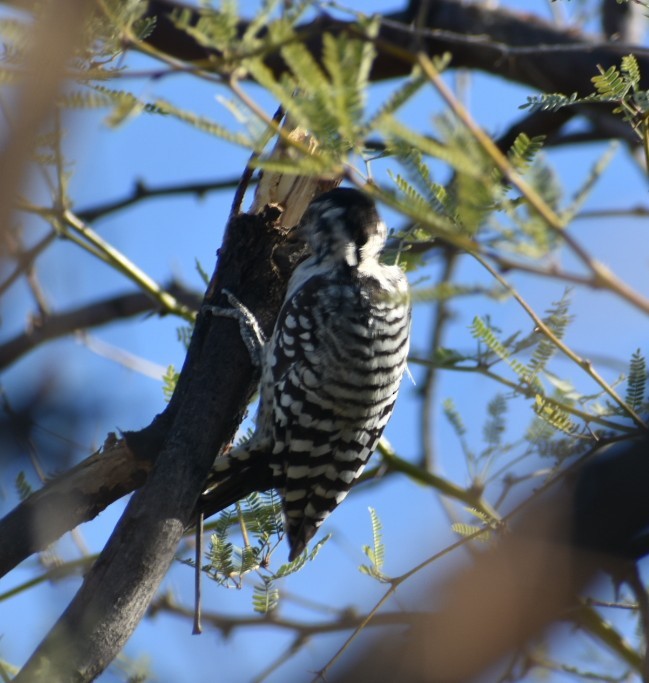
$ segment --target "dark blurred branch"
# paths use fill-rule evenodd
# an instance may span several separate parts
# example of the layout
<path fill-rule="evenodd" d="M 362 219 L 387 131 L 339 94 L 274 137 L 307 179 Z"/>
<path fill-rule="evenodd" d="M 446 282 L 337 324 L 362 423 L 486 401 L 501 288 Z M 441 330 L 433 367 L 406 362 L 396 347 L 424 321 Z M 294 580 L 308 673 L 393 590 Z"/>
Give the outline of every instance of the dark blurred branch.
<path fill-rule="evenodd" d="M 540 635 L 557 621 L 573 622 L 638 671 L 644 661 L 592 607 L 584 605 L 578 595 L 587 587 L 593 587 L 603 571 L 628 581 L 633 563 L 649 552 L 649 503 L 645 494 L 649 465 L 649 437 L 644 436 L 599 448 L 581 462 L 557 487 L 545 486 L 544 491 L 519 505 L 515 518 L 509 515 L 510 527 L 490 549 L 476 554 L 475 561 L 461 569 L 454 568 L 443 581 L 433 581 L 420 603 L 432 610 L 426 623 L 413 624 L 406 640 L 395 640 L 393 634 L 374 639 L 347 670 L 329 680 L 342 681 L 372 680 L 377 681 L 405 680 L 415 683 L 466 683 L 486 673 L 499 659 Z M 636 578 L 635 595 L 649 607 L 644 586 Z"/>
<path fill-rule="evenodd" d="M 596 75 L 598 63 L 604 68 L 619 63 L 622 57 L 633 51 L 638 60 L 646 89 L 649 76 L 649 54 L 647 50 L 626 44 L 597 41 L 573 27 L 563 29 L 529 14 L 483 4 L 473 4 L 450 0 L 438 0 L 429 3 L 412 2 L 404 9 L 384 14 L 376 41 L 377 55 L 371 74 L 372 80 L 376 81 L 409 75 L 416 52 L 423 50 L 430 56 L 452 53 L 452 67 L 478 69 L 547 92 L 579 93 L 583 95 L 592 92 L 591 76 Z M 165 54 L 184 61 L 218 62 L 220 55 L 200 45 L 189 35 L 176 27 L 169 18 L 170 10 L 187 5 L 171 0 L 151 0 L 148 15 L 157 16 L 159 22 L 147 42 Z M 322 34 L 327 33 L 362 38 L 362 33 L 356 22 L 339 20 L 322 13 L 315 21 L 298 26 L 297 35 L 317 60 L 322 53 Z M 277 75 L 287 68 L 279 53 L 268 55 L 267 64 Z M 247 29 L 248 23 L 241 21 L 238 28 L 242 32 Z"/>
<path fill-rule="evenodd" d="M 135 316 L 143 313 L 159 311 L 159 305 L 143 293 L 136 292 L 108 298 L 64 312 L 31 319 L 29 330 L 0 345 L 0 370 L 7 368 L 19 358 L 45 342 L 68 335 L 80 330 L 84 330 Z M 201 298 L 197 293 L 191 292 L 178 283 L 171 283 L 165 290 L 185 305 L 195 310 L 200 306 Z"/>

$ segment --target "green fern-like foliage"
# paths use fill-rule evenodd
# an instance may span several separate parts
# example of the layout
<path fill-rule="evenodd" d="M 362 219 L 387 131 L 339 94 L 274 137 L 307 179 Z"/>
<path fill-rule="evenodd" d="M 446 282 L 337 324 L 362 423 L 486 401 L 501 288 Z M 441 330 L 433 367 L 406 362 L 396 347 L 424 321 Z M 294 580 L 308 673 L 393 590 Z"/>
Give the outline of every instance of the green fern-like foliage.
<path fill-rule="evenodd" d="M 566 291 L 560 300 L 554 303 L 551 308 L 547 311 L 543 321 L 558 339 L 563 339 L 566 329 L 570 322 L 569 308 L 570 304 L 569 291 Z M 542 336 L 535 347 L 528 365 L 530 377 L 535 378 L 544 370 L 551 359 L 555 355 L 557 348 L 547 337 Z"/>
<path fill-rule="evenodd" d="M 253 577 L 253 610 L 262 613 L 269 613 L 278 607 L 280 598 L 277 581 L 302 570 L 306 564 L 314 560 L 330 536 L 325 536 L 310 550 L 306 550 L 292 562 L 282 564 L 274 571 L 270 559 L 277 543 L 283 536 L 283 525 L 280 500 L 275 491 L 265 493 L 253 493 L 232 508 L 222 512 L 212 525 L 212 531 L 209 550 L 206 555 L 207 563 L 201 569 L 208 577 L 225 587 L 242 587 L 247 576 Z M 240 546 L 236 531 L 245 542 Z M 280 544 L 279 552 L 285 550 Z"/>
<path fill-rule="evenodd" d="M 629 122 L 640 138 L 644 139 L 646 132 L 646 115 L 649 110 L 649 93 L 640 89 L 641 75 L 637 59 L 631 54 L 622 57 L 620 66 L 613 65 L 605 70 L 598 66 L 599 73 L 591 78 L 595 92 L 581 98 L 576 92 L 568 96 L 556 93 L 546 93 L 538 96 L 528 97 L 527 102 L 521 108 L 537 111 L 549 110 L 554 111 L 566 107 L 596 102 L 614 103 L 613 113 L 619 114 L 625 121 Z"/>
<path fill-rule="evenodd" d="M 283 531 L 283 521 L 280 513 L 281 507 L 281 501 L 273 489 L 265 494 L 253 493 L 246 497 L 245 502 L 245 509 L 242 513 L 243 518 L 251 532 L 266 539 L 279 536 Z"/>
<path fill-rule="evenodd" d="M 642 101 L 641 97 L 636 99 L 634 95 L 639 95 L 640 73 L 636 58 L 632 55 L 627 55 L 622 58 L 620 67 L 613 65 L 605 70 L 598 66 L 599 73 L 591 78 L 594 88 L 594 93 L 580 98 L 575 92 L 569 96 L 556 93 L 546 93 L 538 96 L 528 97 L 526 104 L 521 107 L 533 111 L 546 110 L 555 111 L 564 107 L 595 102 L 617 102 L 621 104 L 614 112 L 623 114 L 625 118 L 636 115 L 631 105 Z"/>
<path fill-rule="evenodd" d="M 291 562 L 289 563 L 282 564 L 274 574 L 274 578 L 284 578 L 299 571 L 309 562 L 313 561 L 327 542 L 328 542 L 331 536 L 332 535 L 328 534 L 315 544 L 311 550 L 305 550 L 301 555 Z"/>
<path fill-rule="evenodd" d="M 639 67 L 636 59 L 632 54 L 622 57 L 621 67 L 612 66 L 605 71 L 599 67 L 600 74 L 591 79 L 596 90 L 597 96 L 602 100 L 620 102 L 620 106 L 614 109 L 614 113 L 622 113 L 627 120 L 632 120 L 636 113 L 631 106 L 635 94 L 639 92 L 640 74 Z"/>
<path fill-rule="evenodd" d="M 498 527 L 498 522 L 481 511 L 474 508 L 466 508 L 467 512 L 474 517 L 478 519 L 481 523 L 480 525 L 460 522 L 453 523 L 451 527 L 454 532 L 465 538 L 471 536 L 476 540 L 485 543 L 489 542 L 493 538 L 493 533 Z"/>
<path fill-rule="evenodd" d="M 363 545 L 363 551 L 370 562 L 369 566 L 365 564 L 359 566 L 359 571 L 383 583 L 388 583 L 390 580 L 382 571 L 385 559 L 385 547 L 383 542 L 382 529 L 382 524 L 375 509 L 370 507 L 369 510 L 372 528 L 372 545 Z"/>
<path fill-rule="evenodd" d="M 238 36 L 238 13 L 236 3 L 226 0 L 221 3 L 218 11 L 203 7 L 198 21 L 193 21 L 193 12 L 188 8 L 179 8 L 175 10 L 171 17 L 177 27 L 183 30 L 196 40 L 200 45 L 218 50 L 221 54 L 221 68 L 224 69 L 230 60 L 235 56 L 233 47 Z"/>
<path fill-rule="evenodd" d="M 431 172 L 430 167 L 421 151 L 396 139 L 391 142 L 390 152 L 399 160 L 405 171 L 406 176 L 389 174 L 405 200 L 409 202 L 411 206 L 416 206 L 417 210 L 425 214 L 431 212 L 449 219 L 452 223 L 457 225 L 458 219 L 452 199 L 443 184 L 434 181 Z M 426 230 L 421 228 L 410 231 L 409 238 L 423 240 L 427 239 L 428 235 Z"/>
<path fill-rule="evenodd" d="M 445 399 L 443 403 L 443 410 L 447 419 L 452 426 L 456 434 L 461 437 L 466 434 L 466 428 L 458 411 L 454 403 L 451 399 Z"/>
<path fill-rule="evenodd" d="M 482 319 L 478 316 L 475 316 L 470 331 L 472 336 L 483 343 L 487 349 L 487 353 L 483 353 L 484 361 L 488 363 L 493 362 L 490 357 L 491 353 L 507 363 L 512 370 L 517 374 L 522 381 L 528 383 L 531 379 L 528 369 L 523 363 L 512 357 L 511 343 L 503 343 L 498 337 L 496 331 L 492 328 Z"/>
<path fill-rule="evenodd" d="M 413 220 L 414 224 L 405 236 L 406 242 L 423 242 L 439 236 L 463 248 L 471 248 L 470 242 L 463 238 L 487 234 L 492 245 L 536 259 L 546 255 L 557 243 L 558 237 L 536 211 L 530 210 L 499 171 L 494 168 L 493 161 L 458 122 L 449 116 L 435 119 L 436 138 L 415 133 L 392 117 L 382 123 L 382 132 L 388 140 L 387 152 L 402 166 L 405 173 L 390 174 L 398 190 L 393 197 L 381 197 Z M 540 153 L 543 137 L 531 139 L 521 133 L 508 153 L 510 163 L 554 210 L 559 210 L 561 194 L 557 180 Z M 433 177 L 430 164 L 435 161 L 442 161 L 454 170 L 451 182 L 442 183 Z"/>
<path fill-rule="evenodd" d="M 559 93 L 544 93 L 537 96 L 528 96 L 525 104 L 520 106 L 521 109 L 527 109 L 531 112 L 544 111 L 557 111 L 564 107 L 570 106 L 583 101 L 583 99 L 579 97 L 577 93 L 574 93 L 569 96 Z"/>
<path fill-rule="evenodd" d="M 193 326 L 185 325 L 186 326 L 181 326 L 176 329 L 177 340 L 179 341 L 186 350 L 188 349 L 193 331 Z"/>
<path fill-rule="evenodd" d="M 640 349 L 633 353 L 630 360 L 629 367 L 625 399 L 631 408 L 637 411 L 642 409 L 645 405 L 645 401 L 647 377 L 647 370 L 645 358 Z"/>
<path fill-rule="evenodd" d="M 506 425 L 505 420 L 505 415 L 507 411 L 507 403 L 503 394 L 498 394 L 489 402 L 487 407 L 488 419 L 483 428 L 484 440 L 489 449 L 497 449 L 501 447 Z"/>
<path fill-rule="evenodd" d="M 262 581 L 254 586 L 253 605 L 253 609 L 257 612 L 263 614 L 267 614 L 275 610 L 279 603 L 280 596 L 279 591 L 276 587 L 273 580 L 267 577 L 262 577 Z"/>
<path fill-rule="evenodd" d="M 488 218 L 488 228 L 495 234 L 491 243 L 506 252 L 514 251 L 522 257 L 533 259 L 545 258 L 558 244 L 557 233 L 549 228 L 546 221 L 521 198 L 508 181 L 498 172 L 491 173 L 494 183 L 492 212 Z M 544 139 L 541 135 L 531 139 L 524 134 L 519 134 L 506 154 L 512 166 L 526 181 L 552 210 L 559 212 L 562 195 L 561 187 L 552 169 L 548 164 L 542 153 Z"/>
<path fill-rule="evenodd" d="M 211 537 L 210 548 L 208 554 L 209 565 L 206 569 L 212 578 L 216 578 L 221 582 L 227 581 L 230 577 L 234 576 L 236 572 L 233 560 L 233 544 L 227 540 L 226 529 L 220 527 Z"/>
<path fill-rule="evenodd" d="M 457 534 L 465 538 L 472 536 L 474 536 L 474 540 L 477 540 L 486 543 L 491 540 L 492 534 L 489 529 L 485 529 L 477 525 L 467 524 L 469 523 L 456 522 L 451 525 L 452 530 Z"/>
<path fill-rule="evenodd" d="M 561 408 L 559 404 L 555 402 L 551 402 L 541 395 L 537 395 L 535 400 L 534 409 L 536 413 L 540 418 L 554 429 L 567 434 L 572 435 L 577 431 L 578 425 L 572 420 L 567 412 Z"/>
<path fill-rule="evenodd" d="M 259 577 L 260 581 L 253 586 L 253 608 L 256 612 L 267 614 L 277 609 L 280 603 L 281 594 L 277 586 L 277 581 L 296 573 L 303 569 L 305 565 L 315 559 L 323 546 L 330 537 L 326 536 L 313 547 L 311 551 L 305 551 L 297 558 L 292 562 L 281 565 L 275 573 L 268 571 L 265 573 L 259 573 Z"/>
<path fill-rule="evenodd" d="M 173 365 L 169 365 L 165 373 L 162 378 L 163 384 L 162 388 L 164 397 L 166 401 L 169 401 L 175 389 L 179 376 L 179 374 Z"/>
<path fill-rule="evenodd" d="M 408 101 L 412 99 L 427 82 L 420 69 L 417 67 L 414 67 L 410 77 L 403 82 L 379 107 L 377 111 L 369 118 L 367 125 L 368 130 L 379 128 L 382 122 L 388 120 L 400 110 Z M 445 62 L 439 65 L 441 70 L 445 69 L 451 57 L 444 57 Z"/>
<path fill-rule="evenodd" d="M 515 140 L 508 152 L 508 157 L 514 168 L 522 173 L 530 167 L 542 148 L 546 136 L 537 136 L 530 138 L 524 133 L 520 133 Z"/>

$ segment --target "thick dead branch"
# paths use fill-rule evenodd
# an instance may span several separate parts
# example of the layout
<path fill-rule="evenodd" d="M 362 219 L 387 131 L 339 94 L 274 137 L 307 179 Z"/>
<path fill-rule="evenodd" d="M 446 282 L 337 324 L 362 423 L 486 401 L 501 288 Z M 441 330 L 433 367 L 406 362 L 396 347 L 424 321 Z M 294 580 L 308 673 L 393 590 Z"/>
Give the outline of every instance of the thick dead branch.
<path fill-rule="evenodd" d="M 143 487 L 134 495 L 113 534 L 71 604 L 19 674 L 15 681 L 65 680 L 90 681 L 100 674 L 119 652 L 145 612 L 169 566 L 185 529 L 194 522 L 197 503 L 215 456 L 230 441 L 250 399 L 257 380 L 236 322 L 199 313 L 190 345 L 175 391 L 167 409 L 144 430 L 126 435 L 126 443 L 137 459 L 155 463 Z M 217 265 L 203 302 L 208 305 L 224 305 L 223 287 L 234 293 L 256 316 L 266 334 L 270 332 L 285 293 L 286 283 L 300 249 L 286 240 L 286 230 L 279 228 L 280 208 L 267 205 L 256 214 L 238 214 L 230 219 Z M 219 509 L 251 491 L 268 488 L 268 482 L 250 471 L 245 480 L 224 488 L 214 505 Z M 337 183 L 333 180 L 314 180 L 308 188 L 294 186 L 302 195 L 287 198 L 286 203 L 302 202 L 302 211 L 313 196 Z"/>
<path fill-rule="evenodd" d="M 2 541 L 0 555 L 0 577 L 5 574 L 30 555 L 44 549 L 66 532 L 84 521 L 92 519 L 113 502 L 142 485 L 152 464 L 149 460 L 139 459 L 127 448 L 123 440 L 118 440 L 111 434 L 101 450 L 95 453 L 64 475 L 50 482 L 19 505 L 0 521 L 0 537 Z"/>
<path fill-rule="evenodd" d="M 190 523 L 200 492 L 216 453 L 230 440 L 254 389 L 255 376 L 235 322 L 199 315 L 183 370 L 174 395 L 165 413 L 155 421 L 158 432 L 152 440 L 147 437 L 156 430 L 143 431 L 131 443 L 132 449 L 148 460 L 155 458 L 155 465 L 143 489 L 132 498 L 118 526 L 66 612 L 15 680 L 93 680 L 118 653 L 145 612 L 151 598 L 167 570 L 183 532 Z M 223 304 L 219 293 L 224 286 L 233 291 L 257 314 L 263 327 L 268 331 L 282 299 L 285 281 L 272 266 L 274 251 L 282 237 L 274 225 L 281 212 L 272 208 L 260 216 L 240 215 L 231 220 L 215 273 L 205 298 L 207 304 Z"/>

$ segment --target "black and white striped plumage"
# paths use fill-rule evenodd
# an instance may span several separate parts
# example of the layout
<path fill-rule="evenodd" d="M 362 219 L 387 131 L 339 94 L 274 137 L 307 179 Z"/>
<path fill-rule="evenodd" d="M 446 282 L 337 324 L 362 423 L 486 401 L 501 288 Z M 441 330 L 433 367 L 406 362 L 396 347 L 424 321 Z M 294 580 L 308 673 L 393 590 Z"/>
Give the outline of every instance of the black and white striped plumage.
<path fill-rule="evenodd" d="M 338 188 L 319 196 L 309 205 L 300 227 L 312 253 L 293 273 L 273 334 L 263 349 L 259 409 L 255 432 L 250 441 L 215 463 L 216 470 L 223 470 L 254 457 L 266 457 L 282 499 L 291 560 L 299 556 L 324 520 L 345 497 L 372 454 L 391 415 L 405 367 L 409 343 L 410 309 L 406 277 L 398 267 L 382 265 L 378 259 L 388 233 L 371 199 L 355 189 Z"/>

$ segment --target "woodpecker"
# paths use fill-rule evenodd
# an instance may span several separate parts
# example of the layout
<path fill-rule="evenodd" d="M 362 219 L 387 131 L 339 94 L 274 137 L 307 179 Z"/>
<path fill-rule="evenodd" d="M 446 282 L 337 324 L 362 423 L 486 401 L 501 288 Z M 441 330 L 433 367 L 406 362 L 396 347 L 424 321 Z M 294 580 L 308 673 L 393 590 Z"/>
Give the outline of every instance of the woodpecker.
<path fill-rule="evenodd" d="M 387 237 L 387 229 L 370 197 L 355 189 L 336 188 L 313 199 L 298 228 L 311 253 L 294 271 L 271 337 L 265 342 L 251 313 L 231 295 L 227 296 L 234 308 L 225 314 L 242 318 L 255 339 L 249 346 L 258 356 L 261 367 L 260 402 L 253 436 L 243 445 L 216 459 L 212 478 L 216 483 L 250 465 L 253 458 L 262 458 L 272 472 L 272 480 L 281 497 L 291 560 L 297 559 L 328 515 L 340 504 L 362 472 L 390 418 L 406 366 L 411 315 L 407 281 L 400 267 L 381 264 L 379 258 Z"/>

